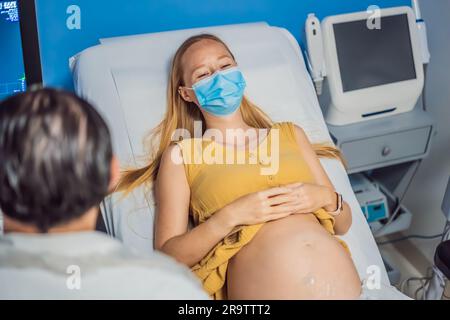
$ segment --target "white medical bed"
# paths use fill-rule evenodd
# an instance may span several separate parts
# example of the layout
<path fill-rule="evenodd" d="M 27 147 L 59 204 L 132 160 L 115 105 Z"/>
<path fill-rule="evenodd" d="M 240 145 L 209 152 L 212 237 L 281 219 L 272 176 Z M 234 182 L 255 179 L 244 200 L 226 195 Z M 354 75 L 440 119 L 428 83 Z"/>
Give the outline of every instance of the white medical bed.
<path fill-rule="evenodd" d="M 264 110 L 275 121 L 292 121 L 303 128 L 312 142 L 322 142 L 331 140 L 298 44 L 292 35 L 285 29 L 270 26 L 265 23 L 255 23 L 165 32 L 106 39 L 101 39 L 99 45 L 87 49 L 70 59 L 77 93 L 95 105 L 107 121 L 111 130 L 115 152 L 123 165 L 142 165 L 147 153 L 142 140 L 150 129 L 156 126 L 162 118 L 166 108 L 166 88 L 170 61 L 177 47 L 189 36 L 204 32 L 216 34 L 225 41 L 235 55 L 248 83 L 247 96 Z M 348 233 L 342 237 L 348 244 L 361 279 L 368 279 L 378 267 L 384 293 L 378 292 L 377 297 L 407 299 L 390 285 L 387 274 L 374 239 L 353 193 L 343 166 L 336 160 L 320 159 L 335 187 L 349 204 L 353 213 L 353 224 Z M 111 235 L 120 239 L 128 246 L 144 251 L 153 250 L 153 229 L 154 209 L 151 191 L 138 188 L 128 197 L 121 199 L 121 195 L 116 194 L 106 199 L 101 207 L 108 231 Z"/>

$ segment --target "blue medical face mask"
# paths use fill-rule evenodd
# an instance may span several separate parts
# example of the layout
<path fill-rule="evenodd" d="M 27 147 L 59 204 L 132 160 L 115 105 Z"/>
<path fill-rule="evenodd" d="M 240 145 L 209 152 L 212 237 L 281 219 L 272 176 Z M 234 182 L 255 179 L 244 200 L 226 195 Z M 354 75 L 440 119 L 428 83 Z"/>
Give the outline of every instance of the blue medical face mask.
<path fill-rule="evenodd" d="M 212 75 L 195 83 L 192 88 L 202 108 L 207 112 L 215 116 L 225 116 L 234 113 L 240 106 L 243 96 L 246 83 L 240 70 L 236 67 L 233 67 L 228 69 L 216 72 Z"/>

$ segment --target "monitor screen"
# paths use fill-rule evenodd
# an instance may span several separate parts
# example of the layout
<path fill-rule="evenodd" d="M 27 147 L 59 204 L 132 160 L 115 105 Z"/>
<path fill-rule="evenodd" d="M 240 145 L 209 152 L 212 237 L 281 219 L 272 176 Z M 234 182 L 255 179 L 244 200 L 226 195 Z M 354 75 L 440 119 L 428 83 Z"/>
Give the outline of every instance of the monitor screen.
<path fill-rule="evenodd" d="M 8 1 L 0 0 L 0 41 L 1 45 L 0 56 L 0 101 L 13 93 L 25 91 L 26 87 L 25 71 L 23 57 L 19 18 L 18 1 Z"/>
<path fill-rule="evenodd" d="M 407 14 L 401 14 L 381 18 L 380 29 L 370 29 L 367 25 L 367 20 L 361 20 L 334 24 L 333 26 L 343 90 L 345 92 L 393 83 L 407 80 L 416 79 L 416 74 Z"/>

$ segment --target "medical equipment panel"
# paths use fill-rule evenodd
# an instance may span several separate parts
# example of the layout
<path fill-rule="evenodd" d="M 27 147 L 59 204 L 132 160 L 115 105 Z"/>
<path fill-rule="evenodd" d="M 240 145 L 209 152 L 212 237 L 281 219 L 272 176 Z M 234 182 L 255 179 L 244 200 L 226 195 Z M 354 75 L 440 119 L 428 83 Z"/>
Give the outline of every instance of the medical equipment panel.
<path fill-rule="evenodd" d="M 5 98 L 13 94 L 24 91 L 32 86 L 42 86 L 42 72 L 40 58 L 39 40 L 37 30 L 37 25 L 35 5 L 35 1 L 7 0 L 0 0 L 0 41 L 1 45 L 0 56 L 0 100 Z"/>
<path fill-rule="evenodd" d="M 360 174 L 350 175 L 350 180 L 353 190 L 360 205 L 363 213 L 369 223 L 387 218 L 389 215 L 389 210 L 387 201 L 386 197 L 380 190 L 376 183 L 369 181 L 364 175 Z"/>
<path fill-rule="evenodd" d="M 343 91 L 345 92 L 393 83 L 407 80 L 416 79 L 416 75 L 408 24 L 408 19 L 406 14 L 385 17 L 381 19 L 381 25 L 380 29 L 371 29 L 366 26 L 367 19 L 340 23 L 333 24 L 338 59 Z"/>
<path fill-rule="evenodd" d="M 411 224 L 412 218 L 412 214 L 401 202 L 402 199 L 396 196 L 389 190 L 380 182 L 373 180 L 373 182 L 377 183 L 379 189 L 385 197 L 386 201 L 387 201 L 388 215 L 387 219 L 383 219 L 371 222 L 369 225 L 375 237 L 378 238 L 388 235 L 408 230 Z"/>
<path fill-rule="evenodd" d="M 326 120 L 329 124 L 338 126 L 380 118 L 410 111 L 414 108 L 423 89 L 424 81 L 424 75 L 420 43 L 414 13 L 410 7 L 397 7 L 372 11 L 367 11 L 327 17 L 323 20 L 321 25 L 324 45 L 324 53 L 330 99 L 326 113 Z"/>
<path fill-rule="evenodd" d="M 0 75 L 0 100 L 14 93 L 25 91 L 26 87 L 24 65 L 22 57 L 22 47 L 20 31 L 18 1 L 0 1 L 0 41 L 1 45 L 0 56 L 0 66 L 1 70 Z"/>

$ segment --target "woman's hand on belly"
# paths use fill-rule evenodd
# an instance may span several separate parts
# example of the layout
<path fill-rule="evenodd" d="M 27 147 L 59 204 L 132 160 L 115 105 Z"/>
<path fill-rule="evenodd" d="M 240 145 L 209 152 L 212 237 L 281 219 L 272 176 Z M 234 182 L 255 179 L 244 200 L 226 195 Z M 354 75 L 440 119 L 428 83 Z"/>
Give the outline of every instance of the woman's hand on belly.
<path fill-rule="evenodd" d="M 304 183 L 287 184 L 286 187 L 293 188 L 293 194 L 295 194 L 297 198 L 296 204 L 298 208 L 297 213 L 307 213 L 314 212 L 321 208 L 329 212 L 332 212 L 336 210 L 338 206 L 338 199 L 334 190 L 330 187 L 318 184 Z M 351 210 L 347 203 L 344 200 L 342 204 L 342 209 L 339 214 L 335 217 L 334 230 L 336 235 L 343 235 L 348 231 L 352 223 L 352 215 Z"/>
<path fill-rule="evenodd" d="M 237 199 L 220 210 L 220 215 L 223 217 L 234 226 L 243 225 L 253 225 L 283 218 L 295 213 L 298 212 L 300 204 L 299 205 L 297 195 L 293 193 L 293 189 L 288 187 L 276 187 L 265 190 L 248 194 Z"/>
<path fill-rule="evenodd" d="M 321 208 L 333 207 L 333 209 L 327 211 L 334 211 L 336 208 L 335 200 L 336 196 L 334 190 L 326 186 L 316 184 L 306 183 L 296 183 L 290 184 L 285 186 L 293 189 L 292 193 L 296 198 L 296 203 L 298 207 L 297 213 L 307 213 L 314 212 Z"/>

